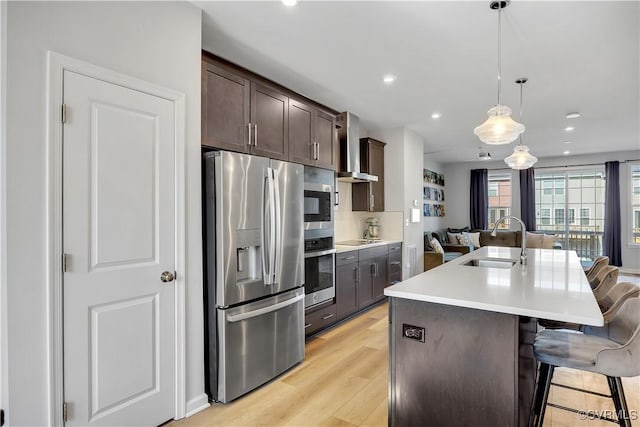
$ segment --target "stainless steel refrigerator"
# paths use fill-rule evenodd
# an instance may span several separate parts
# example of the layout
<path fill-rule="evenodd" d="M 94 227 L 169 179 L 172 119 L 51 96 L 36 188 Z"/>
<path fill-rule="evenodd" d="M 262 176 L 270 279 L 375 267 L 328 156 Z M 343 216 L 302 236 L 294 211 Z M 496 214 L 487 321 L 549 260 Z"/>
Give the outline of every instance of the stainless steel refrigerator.
<path fill-rule="evenodd" d="M 267 382 L 304 359 L 304 310 L 303 169 L 301 165 L 242 154 L 218 151 L 204 154 L 203 184 L 204 188 L 205 276 L 206 381 L 210 400 L 228 402 Z"/>

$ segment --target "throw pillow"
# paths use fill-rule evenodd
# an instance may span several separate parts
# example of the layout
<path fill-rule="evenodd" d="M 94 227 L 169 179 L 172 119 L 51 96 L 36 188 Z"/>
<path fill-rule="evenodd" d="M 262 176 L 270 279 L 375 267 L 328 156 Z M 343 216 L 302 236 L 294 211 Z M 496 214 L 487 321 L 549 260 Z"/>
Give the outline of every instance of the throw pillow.
<path fill-rule="evenodd" d="M 458 237 L 461 236 L 461 233 L 455 233 L 447 232 L 448 242 L 451 244 L 458 244 Z"/>
<path fill-rule="evenodd" d="M 462 228 L 448 228 L 447 231 L 451 233 L 456 233 L 469 232 L 470 230 L 471 229 L 467 226 L 466 226 Z"/>
<path fill-rule="evenodd" d="M 473 233 L 470 232 L 466 233 L 462 233 L 468 235 L 470 240 L 474 247 L 474 249 L 479 249 L 480 247 L 480 234 L 479 232 L 475 232 Z"/>
<path fill-rule="evenodd" d="M 471 244 L 471 242 L 468 233 L 463 233 L 456 235 L 458 244 L 463 245 L 470 246 Z"/>
<path fill-rule="evenodd" d="M 439 253 L 444 254 L 444 250 L 440 243 L 436 238 L 432 239 L 430 243 L 434 250 L 434 251 Z"/>

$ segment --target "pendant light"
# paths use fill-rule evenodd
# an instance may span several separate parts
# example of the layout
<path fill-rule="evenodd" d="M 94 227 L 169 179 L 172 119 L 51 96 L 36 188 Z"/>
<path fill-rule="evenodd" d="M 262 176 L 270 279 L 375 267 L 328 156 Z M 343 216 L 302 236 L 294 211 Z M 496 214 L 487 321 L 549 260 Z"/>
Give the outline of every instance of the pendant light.
<path fill-rule="evenodd" d="M 514 141 L 526 129 L 523 125 L 510 118 L 512 111 L 508 106 L 500 104 L 501 88 L 501 10 L 510 4 L 510 0 L 499 0 L 490 2 L 490 8 L 498 11 L 498 89 L 497 104 L 488 111 L 488 119 L 481 125 L 475 128 L 474 132 L 482 142 L 492 145 L 496 145 L 507 144 Z"/>
<path fill-rule="evenodd" d="M 522 134 L 519 135 L 520 140 L 518 145 L 514 147 L 514 151 L 511 155 L 504 159 L 505 162 L 510 168 L 518 170 L 527 169 L 533 166 L 537 162 L 537 158 L 529 153 L 529 147 L 523 144 L 522 138 Z M 525 76 L 516 80 L 515 82 L 520 85 L 520 120 L 522 120 L 523 110 L 523 86 L 528 80 Z"/>

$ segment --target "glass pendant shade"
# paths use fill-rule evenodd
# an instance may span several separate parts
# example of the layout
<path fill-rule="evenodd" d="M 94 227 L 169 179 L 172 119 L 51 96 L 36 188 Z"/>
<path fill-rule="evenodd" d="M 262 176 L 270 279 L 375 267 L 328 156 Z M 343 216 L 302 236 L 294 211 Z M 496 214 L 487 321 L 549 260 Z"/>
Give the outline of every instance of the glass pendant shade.
<path fill-rule="evenodd" d="M 511 143 L 516 140 L 521 133 L 525 131 L 525 126 L 513 120 L 511 117 L 512 110 L 507 106 L 498 104 L 490 109 L 488 113 L 489 118 L 481 125 L 474 129 L 474 134 L 478 136 L 480 140 L 484 143 L 492 145 L 499 145 Z"/>
<path fill-rule="evenodd" d="M 505 163 L 512 169 L 520 170 L 527 169 L 531 167 L 536 163 L 538 159 L 534 156 L 529 153 L 529 148 L 525 145 L 521 145 L 514 146 L 514 151 L 511 155 L 504 159 Z"/>

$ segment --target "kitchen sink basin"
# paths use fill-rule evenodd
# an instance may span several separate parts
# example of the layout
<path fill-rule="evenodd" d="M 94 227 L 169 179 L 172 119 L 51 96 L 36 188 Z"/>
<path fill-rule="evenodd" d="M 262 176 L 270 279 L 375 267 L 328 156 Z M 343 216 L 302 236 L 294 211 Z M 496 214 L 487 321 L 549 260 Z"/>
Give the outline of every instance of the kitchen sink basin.
<path fill-rule="evenodd" d="M 477 267 L 494 268 L 511 269 L 515 265 L 516 261 L 509 259 L 473 259 L 461 265 L 468 266 Z"/>
<path fill-rule="evenodd" d="M 359 240 L 351 240 L 339 242 L 336 243 L 336 245 L 353 246 L 359 246 L 379 242 L 379 240 L 370 240 L 363 239 Z"/>

